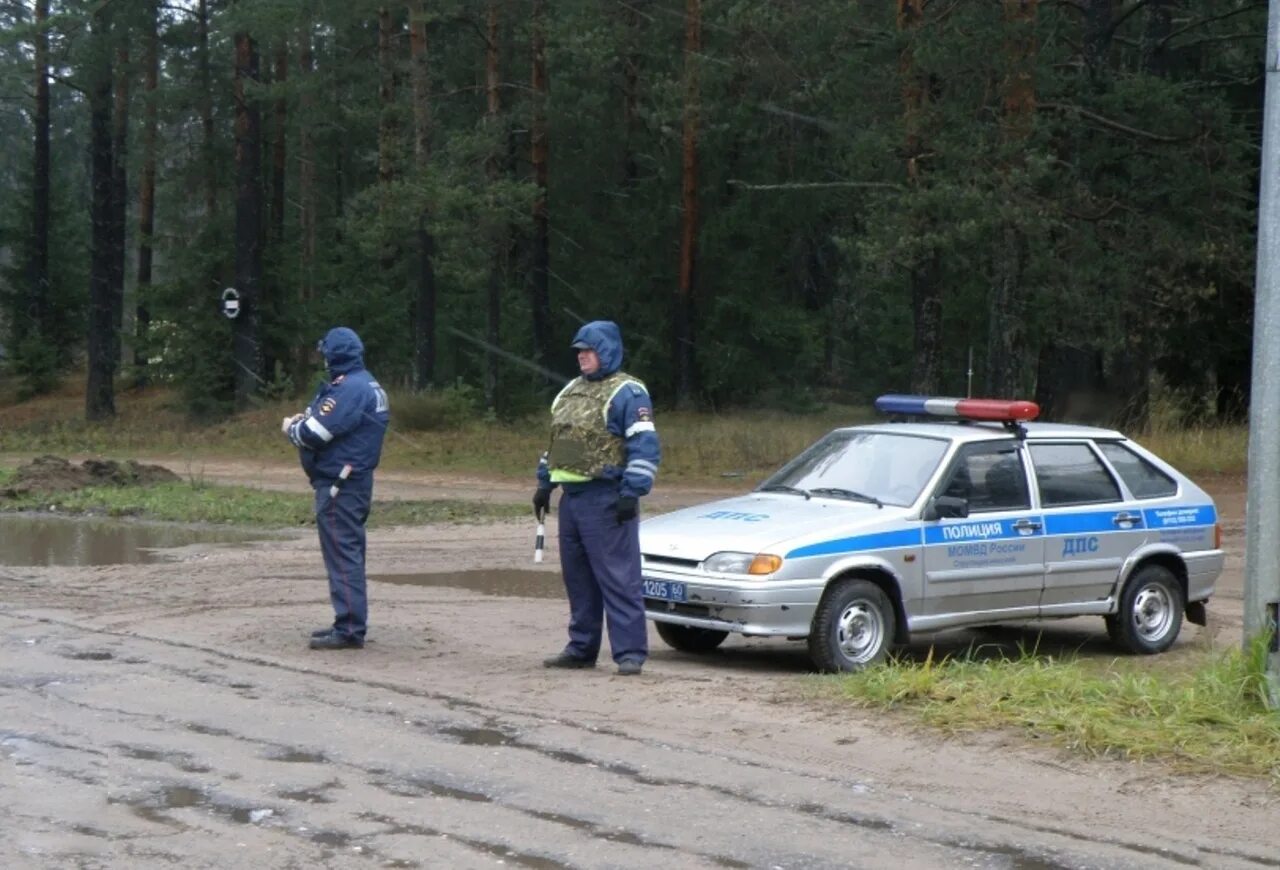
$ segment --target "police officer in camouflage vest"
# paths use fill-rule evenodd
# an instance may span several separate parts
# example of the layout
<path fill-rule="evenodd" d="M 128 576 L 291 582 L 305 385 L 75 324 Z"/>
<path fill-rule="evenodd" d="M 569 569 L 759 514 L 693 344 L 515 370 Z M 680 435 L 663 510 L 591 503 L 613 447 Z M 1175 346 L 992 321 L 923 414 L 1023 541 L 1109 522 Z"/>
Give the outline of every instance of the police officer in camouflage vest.
<path fill-rule="evenodd" d="M 654 424 L 650 398 L 643 383 L 619 370 L 624 352 L 618 326 L 611 321 L 593 321 L 580 328 L 571 345 L 577 352 L 581 376 L 570 382 L 552 402 L 551 442 L 537 469 L 538 486 L 533 498 L 534 514 L 541 520 L 549 506 L 552 488 L 561 487 L 558 537 L 563 578 L 570 604 L 569 642 L 559 654 L 543 661 L 547 667 L 593 668 L 601 647 L 603 622 L 607 618 L 612 656 L 621 675 L 640 675 L 648 650 L 642 587 L 639 542 L 638 499 L 650 492 L 660 460 L 660 447 Z"/>

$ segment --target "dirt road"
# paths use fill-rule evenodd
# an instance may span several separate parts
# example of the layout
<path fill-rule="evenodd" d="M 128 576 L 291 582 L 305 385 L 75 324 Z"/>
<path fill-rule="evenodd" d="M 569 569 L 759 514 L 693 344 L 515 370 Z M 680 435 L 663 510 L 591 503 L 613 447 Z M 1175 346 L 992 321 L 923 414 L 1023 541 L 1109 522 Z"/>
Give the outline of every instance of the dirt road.
<path fill-rule="evenodd" d="M 162 563 L 88 568 L 0 568 L 0 867 L 653 867 L 911 868 L 1276 867 L 1277 795 L 1253 781 L 1189 779 L 1158 766 L 1072 758 L 1004 734 L 945 740 L 891 717 L 849 712 L 816 699 L 800 646 L 732 638 L 716 655 L 696 660 L 665 649 L 657 638 L 643 677 L 620 678 L 607 666 L 584 672 L 547 672 L 539 660 L 562 645 L 566 609 L 550 549 L 547 564 L 533 571 L 529 522 L 375 531 L 370 538 L 372 642 L 359 652 L 319 653 L 306 650 L 306 634 L 329 617 L 318 552 L 310 534 L 237 546 L 195 544 Z M 1232 559 L 1207 632 L 1188 631 L 1179 646 L 1238 640 L 1243 493 L 1240 481 L 1210 481 L 1227 524 Z M 1100 622 L 1074 621 L 1049 627 L 1042 644 L 1105 651 Z M 291 470 L 228 466 L 202 471 L 206 479 L 298 487 Z M 448 486 L 443 478 L 388 475 L 379 495 L 440 497 Z M 519 482 L 457 480 L 457 490 L 522 501 L 529 494 Z M 707 493 L 667 488 L 664 507 L 699 499 Z"/>

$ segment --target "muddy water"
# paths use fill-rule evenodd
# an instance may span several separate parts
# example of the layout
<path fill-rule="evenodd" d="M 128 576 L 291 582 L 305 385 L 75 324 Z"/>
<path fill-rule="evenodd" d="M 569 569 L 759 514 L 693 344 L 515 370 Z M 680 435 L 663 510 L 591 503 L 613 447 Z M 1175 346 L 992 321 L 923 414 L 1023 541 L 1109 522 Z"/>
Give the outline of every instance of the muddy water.
<path fill-rule="evenodd" d="M 439 573 L 369 575 L 368 579 L 373 582 L 382 582 L 402 585 L 459 588 L 491 595 L 507 597 L 561 598 L 565 595 L 563 583 L 558 573 L 529 570 L 504 569 L 500 570 L 473 570 Z"/>
<path fill-rule="evenodd" d="M 259 539 L 263 537 L 234 530 L 193 528 L 176 525 L 148 524 L 114 520 L 52 517 L 21 514 L 0 515 L 0 565 L 21 566 L 45 566 L 64 565 L 83 566 L 164 561 L 165 555 L 157 550 L 199 543 L 235 543 Z"/>

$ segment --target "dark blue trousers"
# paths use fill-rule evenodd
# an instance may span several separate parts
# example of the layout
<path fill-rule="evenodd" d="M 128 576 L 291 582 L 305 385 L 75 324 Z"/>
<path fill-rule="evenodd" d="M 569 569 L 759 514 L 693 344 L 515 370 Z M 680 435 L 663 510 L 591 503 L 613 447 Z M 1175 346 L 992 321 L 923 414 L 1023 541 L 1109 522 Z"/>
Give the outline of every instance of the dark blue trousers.
<path fill-rule="evenodd" d="M 330 483 L 315 484 L 315 512 L 322 555 L 328 577 L 330 596 L 335 615 L 333 626 L 338 633 L 364 640 L 367 628 L 367 599 L 365 566 L 366 546 L 365 524 L 370 510 L 373 483 L 371 475 L 345 481 L 335 498 L 330 496 Z"/>
<path fill-rule="evenodd" d="M 617 663 L 627 660 L 642 662 L 648 657 L 647 629 L 644 611 L 637 518 L 620 524 L 613 509 L 617 493 L 611 485 L 564 491 L 559 502 L 559 522 L 558 537 L 563 578 L 570 605 L 569 642 L 564 652 L 579 658 L 597 660 L 602 641 L 603 619 L 607 617 L 612 656 Z"/>

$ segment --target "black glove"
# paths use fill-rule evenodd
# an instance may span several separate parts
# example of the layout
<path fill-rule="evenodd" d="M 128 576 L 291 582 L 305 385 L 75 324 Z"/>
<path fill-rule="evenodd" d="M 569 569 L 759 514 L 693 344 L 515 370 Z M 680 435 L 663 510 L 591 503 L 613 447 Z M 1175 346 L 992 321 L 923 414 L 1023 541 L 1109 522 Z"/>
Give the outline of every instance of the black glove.
<path fill-rule="evenodd" d="M 535 517 L 538 521 L 542 521 L 549 508 L 551 493 L 551 488 L 540 487 L 536 489 L 532 499 Z"/>
<path fill-rule="evenodd" d="M 619 524 L 635 519 L 638 511 L 638 499 L 634 496 L 625 496 L 619 495 L 615 503 L 615 510 Z"/>

